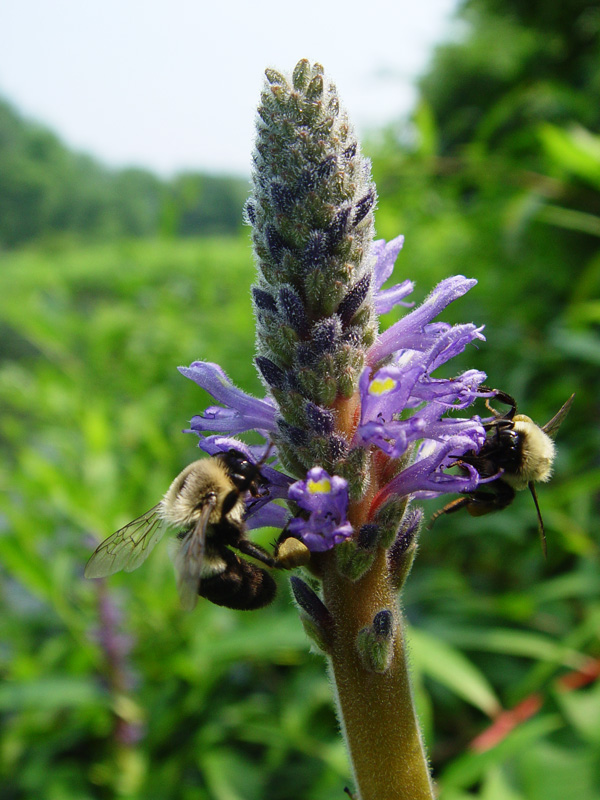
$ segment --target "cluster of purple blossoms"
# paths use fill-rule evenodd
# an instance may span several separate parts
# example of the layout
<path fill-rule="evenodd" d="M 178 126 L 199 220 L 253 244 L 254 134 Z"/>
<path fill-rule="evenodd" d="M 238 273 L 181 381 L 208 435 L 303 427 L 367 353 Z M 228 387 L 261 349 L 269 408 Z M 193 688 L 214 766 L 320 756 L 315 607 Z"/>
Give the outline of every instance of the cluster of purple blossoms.
<path fill-rule="evenodd" d="M 488 394 L 480 389 L 485 374 L 473 369 L 451 379 L 436 377 L 436 371 L 483 334 L 474 324 L 451 325 L 435 320 L 441 312 L 476 283 L 459 275 L 442 281 L 418 308 L 405 300 L 415 288 L 410 280 L 385 288 L 404 240 L 374 241 L 374 211 L 377 195 L 368 159 L 364 157 L 333 83 L 327 80 L 322 67 L 302 59 L 289 77 L 268 69 L 258 111 L 252 194 L 246 205 L 246 218 L 251 226 L 257 274 L 252 293 L 256 324 L 256 365 L 267 391 L 264 400 L 254 398 L 237 389 L 218 365 L 199 361 L 181 370 L 219 403 L 192 419 L 191 430 L 200 436 L 200 447 L 210 454 L 236 447 L 256 463 L 265 458 L 266 446 L 248 447 L 232 437 L 254 430 L 268 443 L 270 464 L 260 467 L 271 488 L 267 496 L 248 499 L 246 517 L 249 528 L 271 525 L 284 528 L 318 553 L 346 540 L 343 557 L 355 563 L 354 544 L 362 560 L 380 545 L 387 549 L 405 527 L 409 499 L 449 492 L 472 492 L 480 477 L 467 462 L 452 472 L 451 467 L 467 452 L 479 450 L 486 437 L 480 418 L 458 415 L 478 397 Z M 400 320 L 379 334 L 379 317 L 400 305 L 410 308 Z"/>
<path fill-rule="evenodd" d="M 472 288 L 476 281 L 459 276 L 443 280 L 424 302 L 382 333 L 366 352 L 366 364 L 359 379 L 360 415 L 351 446 L 379 450 L 385 457 L 403 465 L 408 452 L 410 461 L 379 489 L 372 507 L 373 513 L 391 497 L 432 497 L 442 493 L 472 492 L 480 480 L 475 468 L 466 465 L 457 473 L 448 470 L 466 452 L 479 449 L 485 440 L 485 431 L 479 417 L 463 418 L 444 416 L 447 412 L 461 410 L 486 393 L 479 388 L 486 375 L 473 369 L 453 378 L 433 378 L 434 371 L 464 350 L 467 344 L 483 338 L 482 329 L 472 324 L 452 325 L 434 321 L 441 311 Z M 271 488 L 267 497 L 251 501 L 246 515 L 249 528 L 268 526 L 284 527 L 304 541 L 311 551 L 327 550 L 354 533 L 346 515 L 348 504 L 347 481 L 316 465 L 298 482 L 270 465 L 261 469 Z M 191 430 L 200 436 L 199 446 L 209 454 L 235 447 L 243 450 L 252 461 L 259 461 L 265 446 L 249 447 L 230 437 L 253 429 L 270 442 L 278 436 L 280 415 L 276 404 L 270 396 L 260 400 L 237 389 L 218 365 L 195 361 L 189 368 L 179 368 L 220 403 L 192 419 Z M 376 259 L 372 269 L 375 309 L 382 314 L 401 304 L 414 287 L 409 280 L 388 289 L 380 289 L 391 273 L 404 239 L 399 237 L 389 242 L 376 241 L 373 248 Z M 296 502 L 301 512 L 292 520 L 286 507 L 270 502 L 277 499 Z"/>

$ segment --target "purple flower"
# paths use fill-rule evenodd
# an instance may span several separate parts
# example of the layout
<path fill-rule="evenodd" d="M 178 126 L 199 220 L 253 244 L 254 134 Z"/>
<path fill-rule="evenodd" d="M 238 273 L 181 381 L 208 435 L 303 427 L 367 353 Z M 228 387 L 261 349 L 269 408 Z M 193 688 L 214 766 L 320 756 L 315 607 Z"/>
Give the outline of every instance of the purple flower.
<path fill-rule="evenodd" d="M 478 370 L 470 370 L 452 379 L 432 377 L 432 372 L 462 351 L 472 341 L 483 338 L 482 329 L 471 324 L 451 326 L 444 323 L 432 323 L 433 319 L 447 304 L 470 288 L 474 282 L 459 277 L 443 281 L 421 306 L 410 313 L 381 335 L 369 352 L 368 360 L 371 366 L 392 355 L 391 363 L 375 371 L 370 367 L 365 368 L 360 379 L 361 414 L 353 443 L 364 446 L 373 445 L 381 450 L 391 459 L 398 459 L 419 442 L 411 465 L 394 476 L 392 481 L 380 489 L 371 509 L 376 509 L 387 497 L 414 494 L 430 496 L 442 492 L 472 491 L 478 478 L 475 470 L 468 470 L 468 477 L 445 472 L 465 452 L 479 449 L 485 440 L 485 431 L 479 418 L 442 417 L 446 412 L 466 409 L 476 398 L 490 394 L 478 388 L 487 376 Z"/>
<path fill-rule="evenodd" d="M 479 482 L 479 476 L 474 467 L 464 464 L 467 474 L 450 474 L 446 470 L 453 465 L 457 456 L 472 448 L 472 439 L 468 436 L 461 437 L 459 435 L 444 442 L 426 441 L 421 446 L 413 463 L 396 476 L 378 492 L 371 504 L 369 516 L 373 516 L 382 504 L 391 497 L 409 495 L 419 498 L 435 497 L 442 493 L 457 493 L 474 491 Z"/>
<path fill-rule="evenodd" d="M 453 380 L 433 380 L 421 366 L 413 364 L 405 371 L 392 367 L 384 367 L 371 378 L 368 367 L 361 378 L 362 415 L 355 437 L 364 445 L 373 444 L 393 459 L 399 458 L 415 443 L 421 441 L 411 465 L 396 475 L 378 494 L 375 506 L 388 497 L 426 492 L 430 493 L 469 491 L 475 486 L 476 472 L 469 470 L 469 480 L 465 481 L 464 477 L 447 474 L 445 470 L 459 457 L 470 450 L 478 450 L 485 440 L 485 431 L 479 418 L 441 418 L 448 408 L 461 408 L 480 395 L 476 387 L 485 377 L 483 373 L 472 370 Z M 409 414 L 403 418 L 399 416 L 408 410 Z M 411 414 L 415 406 L 421 406 Z"/>
<path fill-rule="evenodd" d="M 473 491 L 479 479 L 474 468 L 465 466 L 459 475 L 447 470 L 468 451 L 477 451 L 485 440 L 485 431 L 479 417 L 446 416 L 469 407 L 476 398 L 490 395 L 479 388 L 486 374 L 471 369 L 454 378 L 435 377 L 435 371 L 475 341 L 484 339 L 481 328 L 471 324 L 452 325 L 434 320 L 441 311 L 476 283 L 459 275 L 442 281 L 423 303 L 382 333 L 366 353 L 367 364 L 357 381 L 361 413 L 349 448 L 378 448 L 391 462 L 411 454 L 410 464 L 400 471 L 391 469 L 392 479 L 380 488 L 371 507 L 371 516 L 389 498 L 411 495 L 427 497 L 446 492 Z M 248 498 L 246 512 L 247 527 L 288 525 L 313 551 L 327 550 L 353 533 L 347 518 L 348 493 L 346 481 L 318 465 L 308 471 L 305 479 L 292 484 L 293 479 L 266 463 L 260 470 L 268 482 L 268 493 L 262 498 Z M 199 446 L 209 454 L 237 447 L 255 463 L 262 459 L 266 446 L 249 447 L 230 436 L 254 429 L 267 440 L 291 429 L 272 398 L 257 399 L 236 388 L 219 365 L 195 361 L 189 368 L 179 368 L 223 405 L 211 407 L 191 420 L 191 430 L 199 435 Z M 390 276 L 404 240 L 402 235 L 388 242 L 379 239 L 371 247 L 373 299 L 377 313 L 385 313 L 398 304 L 413 290 L 413 283 L 407 280 L 387 290 L 380 289 Z M 289 521 L 289 512 L 272 500 L 293 500 L 308 514 Z M 316 406 L 308 397 L 305 406 L 308 421 L 313 420 Z M 218 431 L 229 436 L 207 435 Z M 390 363 L 376 368 L 386 358 Z M 269 304 L 265 310 L 275 313 Z"/>
<path fill-rule="evenodd" d="M 441 282 L 421 305 L 401 319 L 381 334 L 368 352 L 368 363 L 373 366 L 389 356 L 406 349 L 414 349 L 425 350 L 435 343 L 437 337 L 440 333 L 449 331 L 451 327 L 444 323 L 430 324 L 434 318 L 454 300 L 458 299 L 476 284 L 475 279 L 467 279 L 462 276 L 454 276 Z M 473 338 L 484 338 L 481 334 L 481 329 L 471 325 L 461 327 L 469 329 Z M 453 354 L 461 351 L 455 347 Z"/>
<path fill-rule="evenodd" d="M 292 534 L 299 536 L 312 552 L 321 552 L 327 550 L 352 535 L 353 528 L 346 518 L 348 503 L 347 481 L 338 476 L 330 476 L 322 467 L 314 467 L 308 471 L 305 481 L 299 481 L 290 486 L 288 498 L 294 501 L 305 511 L 309 512 L 308 520 L 298 516 L 289 523 L 289 529 Z"/>
<path fill-rule="evenodd" d="M 192 418 L 191 429 L 196 433 L 211 432 L 225 432 L 236 434 L 255 429 L 266 437 L 276 430 L 276 422 L 277 410 L 273 401 L 269 397 L 262 400 L 257 399 L 235 387 L 220 365 L 209 362 L 195 361 L 188 367 L 178 367 L 181 373 L 194 381 L 225 407 L 211 406 L 202 414 Z"/>

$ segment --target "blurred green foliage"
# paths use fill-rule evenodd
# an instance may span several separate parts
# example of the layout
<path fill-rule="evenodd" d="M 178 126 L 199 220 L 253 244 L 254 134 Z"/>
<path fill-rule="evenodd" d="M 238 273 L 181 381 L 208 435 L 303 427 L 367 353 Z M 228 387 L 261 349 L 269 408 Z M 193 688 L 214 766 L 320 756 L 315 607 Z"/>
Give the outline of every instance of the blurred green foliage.
<path fill-rule="evenodd" d="M 168 180 L 162 180 L 146 170 L 135 168 L 110 170 L 88 156 L 72 153 L 50 130 L 23 118 L 7 103 L 0 99 L 0 247 L 10 248 L 32 241 L 98 241 L 127 236 L 201 236 L 239 233 L 242 223 L 242 210 L 248 188 L 247 181 L 238 177 L 185 173 Z"/>
<path fill-rule="evenodd" d="M 0 256 L 0 550 L 1 600 L 0 675 L 0 794 L 2 800 L 126 798 L 133 800 L 330 800 L 350 781 L 322 660 L 310 653 L 282 576 L 278 601 L 253 615 L 200 604 L 192 615 L 180 612 L 166 547 L 160 547 L 139 572 L 85 582 L 82 569 L 96 541 L 156 503 L 174 475 L 197 454 L 194 437 L 179 432 L 210 399 L 174 369 L 197 358 L 219 362 L 240 387 L 262 396 L 252 361 L 254 335 L 250 310 L 251 254 L 248 238 L 182 239 L 174 235 L 194 231 L 194 178 L 177 182 L 175 210 L 162 205 L 162 237 L 79 246 L 35 230 L 36 243 Z M 477 519 L 461 514 L 441 518 L 422 535 L 421 549 L 402 601 L 408 615 L 417 700 L 442 800 L 595 800 L 600 794 L 600 683 L 592 679 L 600 657 L 600 581 L 598 545 L 600 482 L 600 136 L 600 15 L 596 6 L 574 1 L 546 3 L 481 0 L 464 4 L 469 26 L 461 41 L 440 49 L 422 85 L 422 100 L 412 120 L 373 139 L 370 148 L 380 197 L 377 220 L 379 236 L 407 235 L 395 275 L 417 279 L 417 302 L 443 277 L 460 272 L 480 281 L 444 318 L 486 324 L 487 343 L 464 354 L 462 366 L 485 369 L 491 384 L 516 396 L 520 409 L 543 424 L 574 391 L 575 403 L 561 431 L 555 478 L 538 490 L 550 548 L 547 563 L 541 555 L 534 506 L 525 492 L 504 512 Z M 540 709 L 482 752 L 469 746 L 500 712 L 533 700 Z M 567 691 L 566 677 L 588 672 L 591 681 Z M 261 531 L 255 535 L 267 547 L 274 532 Z"/>

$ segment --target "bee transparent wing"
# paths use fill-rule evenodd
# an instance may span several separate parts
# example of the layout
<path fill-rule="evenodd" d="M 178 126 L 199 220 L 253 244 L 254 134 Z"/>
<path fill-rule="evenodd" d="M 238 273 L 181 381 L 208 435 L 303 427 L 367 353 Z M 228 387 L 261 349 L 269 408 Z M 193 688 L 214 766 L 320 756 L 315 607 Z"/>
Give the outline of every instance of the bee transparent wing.
<path fill-rule="evenodd" d="M 564 420 L 570 409 L 575 396 L 573 393 L 571 396 L 552 419 L 541 428 L 549 436 L 553 437 Z"/>
<path fill-rule="evenodd" d="M 177 587 L 181 605 L 187 611 L 193 610 L 197 604 L 199 587 L 202 574 L 202 568 L 204 557 L 206 534 L 206 530 L 210 516 L 216 504 L 216 497 L 211 497 L 203 506 L 200 517 L 197 523 L 184 537 L 174 556 L 174 563 L 177 576 Z"/>
<path fill-rule="evenodd" d="M 142 564 L 164 534 L 168 526 L 167 522 L 159 515 L 160 504 L 154 507 L 113 534 L 100 544 L 89 560 L 85 568 L 84 575 L 88 578 L 96 578 L 105 577 L 121 570 L 128 572 L 134 570 Z"/>

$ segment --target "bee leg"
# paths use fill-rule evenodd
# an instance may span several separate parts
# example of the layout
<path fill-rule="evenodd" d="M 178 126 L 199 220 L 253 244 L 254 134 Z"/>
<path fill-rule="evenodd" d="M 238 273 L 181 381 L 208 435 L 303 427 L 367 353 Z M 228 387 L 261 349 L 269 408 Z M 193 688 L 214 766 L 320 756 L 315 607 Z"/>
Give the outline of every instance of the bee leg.
<path fill-rule="evenodd" d="M 515 491 L 509 484 L 498 478 L 488 483 L 482 488 L 469 493 L 461 498 L 452 501 L 432 515 L 428 527 L 430 528 L 436 519 L 443 514 L 450 513 L 466 508 L 470 516 L 480 516 L 506 508 L 513 500 L 515 496 Z"/>
<path fill-rule="evenodd" d="M 240 498 L 240 494 L 238 489 L 232 489 L 224 498 L 222 502 L 222 506 L 221 515 L 224 518 L 234 507 Z"/>
<path fill-rule="evenodd" d="M 455 512 L 466 506 L 471 502 L 471 498 L 466 496 L 461 498 L 451 501 L 442 508 L 438 510 L 432 515 L 427 527 L 430 529 L 436 520 L 437 519 L 444 514 Z"/>
<path fill-rule="evenodd" d="M 248 539 L 244 538 L 240 538 L 233 546 L 242 553 L 251 557 L 272 568 L 277 566 L 276 559 L 272 556 L 262 547 Z"/>
<path fill-rule="evenodd" d="M 226 569 L 221 573 L 200 580 L 198 594 L 215 604 L 238 610 L 254 610 L 270 604 L 276 595 L 276 584 L 273 578 L 263 569 L 240 558 L 226 547 L 219 554 L 227 564 Z"/>
<path fill-rule="evenodd" d="M 509 506 L 515 497 L 515 492 L 514 488 L 504 481 L 498 478 L 468 495 L 467 510 L 471 516 L 481 516 L 492 512 L 501 510 Z"/>
<path fill-rule="evenodd" d="M 485 404 L 488 409 L 494 416 L 508 420 L 512 420 L 516 413 L 517 408 L 515 399 L 501 390 L 494 389 L 490 390 L 495 393 L 493 398 L 486 398 Z M 504 415 L 494 409 L 490 404 L 490 399 L 494 399 L 505 405 L 509 406 L 509 410 Z M 488 387 L 480 387 L 486 389 Z"/>
<path fill-rule="evenodd" d="M 547 559 L 547 543 L 544 525 L 539 505 L 534 483 L 530 480 L 528 487 L 533 497 L 538 519 L 538 527 L 541 545 L 544 557 Z"/>

